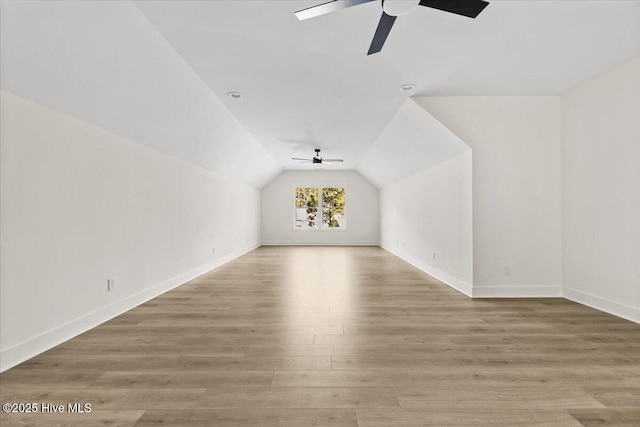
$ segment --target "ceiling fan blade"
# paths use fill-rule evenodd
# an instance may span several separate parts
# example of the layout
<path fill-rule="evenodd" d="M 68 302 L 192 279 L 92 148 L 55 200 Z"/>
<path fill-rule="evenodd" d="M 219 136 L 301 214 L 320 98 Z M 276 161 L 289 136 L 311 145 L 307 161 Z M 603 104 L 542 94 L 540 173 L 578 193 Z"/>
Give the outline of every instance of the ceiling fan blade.
<path fill-rule="evenodd" d="M 396 16 L 391 16 L 383 12 L 367 55 L 369 55 L 380 52 L 393 25 L 396 19 Z"/>
<path fill-rule="evenodd" d="M 353 6 L 374 1 L 377 0 L 334 0 L 329 2 L 308 8 L 295 12 L 295 14 L 299 20 L 303 20 L 323 15 L 343 9 Z"/>
<path fill-rule="evenodd" d="M 472 18 L 477 17 L 489 3 L 481 0 L 459 0 L 455 1 L 447 0 L 421 0 L 419 4 L 422 6 L 428 7 L 456 14 Z"/>
<path fill-rule="evenodd" d="M 307 162 L 311 162 L 312 160 L 313 159 L 301 158 L 290 158 L 293 160 Z"/>
<path fill-rule="evenodd" d="M 343 161 L 343 159 L 322 159 L 322 163 L 330 164 L 335 163 L 342 163 Z"/>

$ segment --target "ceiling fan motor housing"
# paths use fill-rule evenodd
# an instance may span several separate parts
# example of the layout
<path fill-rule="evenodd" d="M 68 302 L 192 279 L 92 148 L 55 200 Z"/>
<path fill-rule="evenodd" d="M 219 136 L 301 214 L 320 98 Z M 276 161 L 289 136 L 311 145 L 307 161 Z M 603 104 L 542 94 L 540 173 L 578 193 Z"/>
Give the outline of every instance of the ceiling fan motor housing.
<path fill-rule="evenodd" d="M 419 5 L 419 0 L 382 0 L 382 7 L 384 11 L 387 15 L 394 16 L 398 16 L 403 15 L 411 11 L 415 7 Z"/>

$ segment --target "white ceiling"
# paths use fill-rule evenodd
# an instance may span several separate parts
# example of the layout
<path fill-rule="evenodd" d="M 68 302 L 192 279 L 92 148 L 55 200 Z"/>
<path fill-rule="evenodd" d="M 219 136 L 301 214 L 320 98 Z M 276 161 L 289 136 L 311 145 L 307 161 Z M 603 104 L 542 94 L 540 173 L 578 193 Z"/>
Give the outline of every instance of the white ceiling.
<path fill-rule="evenodd" d="M 282 168 L 306 168 L 310 166 L 292 162 L 289 157 L 311 157 L 313 145 L 323 148 L 323 157 L 343 157 L 346 163 L 327 167 L 368 169 L 363 160 L 386 156 L 402 171 L 404 156 L 425 152 L 418 137 L 399 151 L 383 136 L 409 95 L 398 90 L 403 83 L 415 83 L 418 89 L 411 95 L 557 95 L 633 58 L 640 56 L 640 1 L 539 1 L 494 0 L 476 20 L 420 7 L 398 18 L 381 53 L 370 56 L 366 54 L 381 13 L 378 1 L 300 22 L 293 13 L 326 0 L 138 1 L 2 1 L 1 80 L 4 89 L 230 177 L 261 187 Z M 245 94 L 242 100 L 231 100 L 226 94 L 231 90 Z M 409 131 L 395 128 L 393 134 L 404 135 Z M 408 114 L 408 120 L 422 120 L 415 114 Z M 376 145 L 390 149 L 376 154 Z"/>
<path fill-rule="evenodd" d="M 376 186 L 381 188 L 434 166 L 471 149 L 461 139 L 434 117 L 422 106 L 412 99 L 406 99 L 400 109 L 368 152 L 359 166 L 358 171 Z"/>
<path fill-rule="evenodd" d="M 416 83 L 415 95 L 557 95 L 639 55 L 640 51 L 640 1 L 493 1 L 476 20 L 422 7 L 398 18 L 381 54 L 365 55 L 381 14 L 380 2 L 364 4 L 301 22 L 294 15 L 294 11 L 319 4 L 325 0 L 301 1 L 136 1 L 136 5 L 229 109 L 283 168 L 307 168 L 288 158 L 312 156 L 312 145 L 322 147 L 324 157 L 344 157 L 344 168 L 358 167 L 365 155 L 398 111 L 407 96 L 398 89 L 403 83 Z M 246 96 L 240 100 L 232 100 L 225 95 L 230 91 L 238 91 Z"/>

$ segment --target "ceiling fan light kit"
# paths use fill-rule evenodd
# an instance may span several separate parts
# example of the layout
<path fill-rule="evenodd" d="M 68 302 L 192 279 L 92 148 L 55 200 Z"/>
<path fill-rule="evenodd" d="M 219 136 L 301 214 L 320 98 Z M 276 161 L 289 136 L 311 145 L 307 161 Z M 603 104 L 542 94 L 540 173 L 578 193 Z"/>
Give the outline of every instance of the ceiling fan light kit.
<path fill-rule="evenodd" d="M 443 11 L 471 18 L 477 17 L 485 8 L 489 3 L 482 0 L 335 0 L 302 10 L 295 13 L 297 17 L 301 20 L 312 18 L 330 13 L 361 4 L 375 1 L 379 1 L 382 7 L 382 14 L 369 49 L 367 55 L 374 54 L 380 52 L 394 24 L 397 17 L 410 12 L 418 5 Z"/>

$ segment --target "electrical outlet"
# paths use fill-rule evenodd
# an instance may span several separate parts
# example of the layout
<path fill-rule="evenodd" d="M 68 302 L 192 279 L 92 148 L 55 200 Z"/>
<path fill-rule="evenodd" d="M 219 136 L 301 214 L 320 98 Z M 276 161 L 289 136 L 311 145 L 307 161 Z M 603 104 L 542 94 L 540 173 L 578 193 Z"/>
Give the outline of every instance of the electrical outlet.
<path fill-rule="evenodd" d="M 108 279 L 107 282 L 107 291 L 111 291 L 115 289 L 115 280 L 113 279 Z"/>
<path fill-rule="evenodd" d="M 505 266 L 504 269 L 504 275 L 507 276 L 511 276 L 512 273 L 511 268 L 510 266 Z"/>
<path fill-rule="evenodd" d="M 434 251 L 432 251 L 432 260 L 435 260 L 436 258 L 436 252 Z"/>
<path fill-rule="evenodd" d="M 214 246 L 212 249 L 212 254 L 215 255 L 216 249 Z"/>

